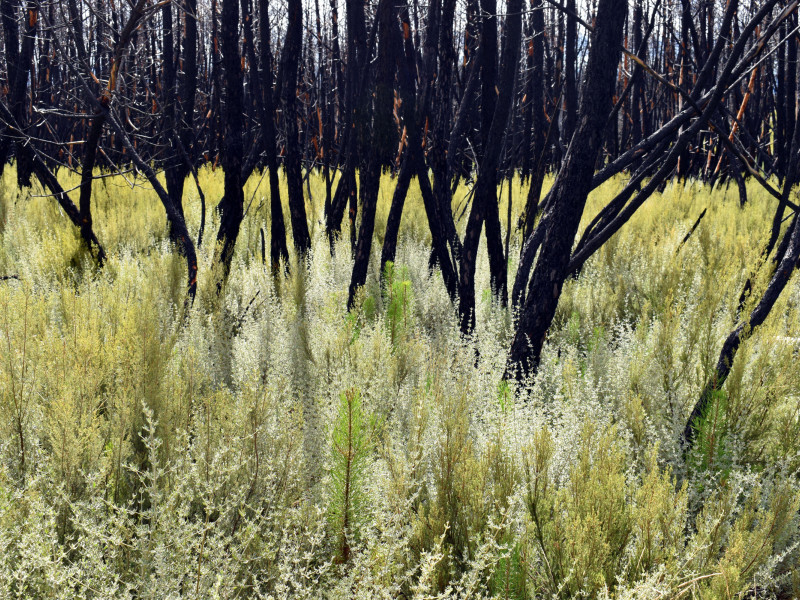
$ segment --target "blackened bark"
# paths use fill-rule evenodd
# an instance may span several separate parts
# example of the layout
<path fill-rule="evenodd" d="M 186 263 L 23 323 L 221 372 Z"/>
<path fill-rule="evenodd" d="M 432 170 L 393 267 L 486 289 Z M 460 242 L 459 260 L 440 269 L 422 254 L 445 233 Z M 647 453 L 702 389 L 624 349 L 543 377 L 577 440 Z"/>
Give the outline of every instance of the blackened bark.
<path fill-rule="evenodd" d="M 400 58 L 396 50 L 402 44 L 397 25 L 391 0 L 382 0 L 378 6 L 379 36 L 378 57 L 377 57 L 371 142 L 372 152 L 368 158 L 366 166 L 361 170 L 360 193 L 362 213 L 348 298 L 348 310 L 353 308 L 356 291 L 365 284 L 370 258 L 381 171 L 386 159 L 386 145 L 384 141 L 392 125 L 391 119 L 393 102 L 393 82 Z"/>
<path fill-rule="evenodd" d="M 641 73 L 641 69 L 637 63 L 634 69 L 634 73 L 631 79 L 631 95 L 632 109 L 631 113 L 632 121 L 632 143 L 636 145 L 645 135 L 643 124 L 645 105 L 644 92 Z M 643 16 L 642 0 L 636 0 L 633 13 L 633 20 L 632 24 L 633 34 L 633 47 L 638 57 L 644 55 L 642 46 L 643 44 L 643 32 L 642 28 Z"/>
<path fill-rule="evenodd" d="M 406 2 L 402 0 L 398 6 L 400 20 L 404 38 L 404 59 L 399 66 L 399 79 L 402 102 L 403 124 L 407 133 L 407 141 L 389 213 L 381 257 L 381 277 L 387 262 L 394 261 L 402 212 L 410 181 L 416 175 L 418 179 L 431 233 L 434 253 L 442 274 L 446 288 L 452 300 L 456 297 L 457 282 L 447 247 L 447 241 L 438 212 L 425 165 L 421 146 L 422 142 L 416 110 L 416 97 L 413 74 L 416 62 L 416 53 L 410 33 L 410 21 Z M 445 217 L 449 217 L 452 224 L 452 215 L 449 211 Z"/>
<path fill-rule="evenodd" d="M 72 223 L 79 229 L 88 249 L 97 248 L 98 258 L 100 261 L 106 256 L 103 248 L 92 229 L 83 227 L 79 208 L 74 204 L 53 173 L 48 167 L 42 158 L 28 145 L 20 145 L 18 151 L 24 154 L 24 158 L 31 164 L 33 173 L 44 187 L 49 190 Z M 0 118 L 9 124 L 5 129 L 4 135 L 13 136 L 16 130 L 14 118 L 10 111 L 4 104 L 0 103 Z"/>
<path fill-rule="evenodd" d="M 215 252 L 214 263 L 223 269 L 218 275 L 217 287 L 219 291 L 227 277 L 244 213 L 243 183 L 241 179 L 244 153 L 243 142 L 243 131 L 244 127 L 243 114 L 244 107 L 241 59 L 239 52 L 239 0 L 222 0 L 219 35 L 222 58 L 221 66 L 224 85 L 222 120 L 223 133 L 221 163 L 224 171 L 224 194 L 217 208 L 220 214 L 220 225 L 217 235 L 217 248 Z"/>
<path fill-rule="evenodd" d="M 276 144 L 276 135 L 273 96 L 273 60 L 271 48 L 271 36 L 269 16 L 269 0 L 259 0 L 260 54 L 259 66 L 261 70 L 259 74 L 263 108 L 264 113 L 262 125 L 262 132 L 266 163 L 269 173 L 270 205 L 271 220 L 270 225 L 270 256 L 273 273 L 277 273 L 281 262 L 288 263 L 288 251 L 285 224 L 280 193 Z"/>
<path fill-rule="evenodd" d="M 176 86 L 177 82 L 174 42 L 172 4 L 168 3 L 161 7 L 162 17 L 162 88 L 164 97 L 163 106 L 163 128 L 162 133 L 163 145 L 170 149 L 169 153 L 164 162 L 165 179 L 167 190 L 182 212 L 182 199 L 186 172 L 182 169 L 184 162 L 177 147 L 178 142 L 175 138 L 177 123 L 177 112 L 176 108 L 177 94 Z"/>
<path fill-rule="evenodd" d="M 566 28 L 564 58 L 564 90 L 565 112 L 563 131 L 566 146 L 571 140 L 575 130 L 577 118 L 578 95 L 576 78 L 577 48 L 577 31 L 576 8 L 575 0 L 567 0 Z"/>
<path fill-rule="evenodd" d="M 458 237 L 452 217 L 451 173 L 448 169 L 448 161 L 458 153 L 450 144 L 448 137 L 453 140 L 451 132 L 453 90 L 452 86 L 455 57 L 453 42 L 453 14 L 456 3 L 452 0 L 445 0 L 441 2 L 432 2 L 429 9 L 424 58 L 424 75 L 427 87 L 423 96 L 423 109 L 426 115 L 425 120 L 432 123 L 430 143 L 427 154 L 433 177 L 433 188 L 436 201 L 435 211 L 439 230 L 449 239 L 455 262 L 460 252 L 460 242 L 456 241 Z"/>
<path fill-rule="evenodd" d="M 126 51 L 132 35 L 144 16 L 145 0 L 140 0 L 132 9 L 128 20 L 115 44 L 113 62 L 109 76 L 108 83 L 99 100 L 101 106 L 95 113 L 84 149 L 84 157 L 82 161 L 79 203 L 81 235 L 87 242 L 92 236 L 92 227 L 91 202 L 93 175 L 99 142 L 105 125 L 112 93 L 116 90 L 116 86 L 120 65 Z M 79 59 L 84 69 L 88 64 L 88 59 L 82 44 L 78 44 Z M 69 3 L 73 21 L 77 22 L 77 14 L 74 3 Z M 98 248 L 98 260 L 102 263 L 104 256 L 103 249 Z M 80 28 L 75 35 L 81 35 Z"/>
<path fill-rule="evenodd" d="M 478 245 L 482 226 L 485 222 L 493 293 L 498 295 L 504 305 L 507 300 L 507 268 L 500 233 L 496 184 L 503 142 L 506 132 L 513 99 L 514 83 L 517 70 L 521 37 L 521 18 L 522 0 L 509 0 L 507 4 L 506 32 L 501 71 L 498 87 L 501 91 L 486 140 L 485 150 L 475 188 L 475 193 L 464 239 L 464 245 L 459 273 L 459 310 L 462 333 L 470 334 L 475 322 L 475 277 Z"/>
<path fill-rule="evenodd" d="M 341 224 L 345 208 L 349 205 L 349 216 L 351 227 L 351 248 L 355 252 L 355 221 L 357 204 L 356 171 L 360 163 L 360 142 L 365 126 L 363 117 L 365 100 L 363 91 L 366 84 L 366 68 L 367 56 L 372 53 L 368 48 L 363 3 L 359 1 L 347 2 L 347 48 L 346 85 L 344 101 L 344 156 L 342 173 L 331 203 L 330 215 L 326 215 L 326 227 L 331 244 L 341 229 Z"/>
<path fill-rule="evenodd" d="M 622 38 L 622 27 L 627 6 L 626 0 L 599 0 L 579 112 L 579 122 L 575 134 L 582 143 L 570 145 L 564 164 L 551 191 L 552 201 L 549 220 L 539 258 L 519 320 L 507 364 L 506 377 L 525 375 L 537 369 L 546 334 L 553 319 L 567 271 L 574 239 L 591 185 L 595 163 L 601 147 L 603 131 L 612 103 Z"/>
<path fill-rule="evenodd" d="M 481 34 L 480 43 L 482 47 L 481 58 L 481 156 L 483 156 L 495 112 L 497 92 L 496 82 L 497 48 L 497 7 L 496 0 L 480 0 L 481 14 Z"/>
<path fill-rule="evenodd" d="M 197 245 L 201 246 L 205 220 L 205 203 L 203 194 L 198 182 L 193 161 L 194 122 L 195 100 L 197 85 L 197 0 L 185 0 L 183 3 L 184 11 L 183 64 L 183 72 L 180 85 L 180 95 L 181 117 L 180 122 L 176 124 L 178 131 L 179 151 L 183 158 L 181 165 L 176 168 L 176 180 L 180 182 L 181 190 L 175 190 L 174 196 L 180 205 L 180 210 L 183 214 L 182 200 L 183 182 L 190 172 L 195 176 L 195 181 L 201 201 L 201 222 Z"/>
<path fill-rule="evenodd" d="M 416 117 L 416 87 L 413 75 L 416 59 L 411 35 L 410 18 L 406 0 L 399 0 L 398 5 L 398 14 L 403 32 L 403 60 L 399 62 L 399 89 L 401 102 L 402 122 L 406 137 L 406 142 L 388 216 L 381 255 L 380 272 L 382 278 L 387 263 L 395 260 L 396 248 L 403 209 L 410 182 L 414 174 L 415 161 L 413 156 L 420 142 Z"/>
<path fill-rule="evenodd" d="M 281 74 L 283 108 L 286 136 L 286 151 L 285 166 L 287 182 L 290 217 L 294 245 L 300 255 L 304 255 L 311 249 L 311 240 L 307 220 L 302 185 L 301 155 L 298 133 L 296 101 L 298 70 L 301 51 L 303 27 L 302 18 L 302 0 L 289 0 L 288 5 L 289 16 L 285 41 L 281 56 Z"/>
<path fill-rule="evenodd" d="M 532 37 L 529 43 L 529 68 L 528 101 L 531 106 L 531 126 L 532 146 L 524 148 L 533 159 L 533 169 L 531 173 L 530 184 L 523 215 L 523 225 L 522 229 L 523 239 L 527 237 L 533 226 L 538 208 L 545 171 L 545 144 L 547 125 L 544 113 L 544 16 L 542 0 L 532 0 L 531 5 L 532 9 L 531 22 Z"/>
<path fill-rule="evenodd" d="M 702 111 L 690 127 L 681 133 L 664 156 L 659 153 L 654 153 L 637 172 L 623 190 L 609 205 L 614 207 L 610 214 L 603 217 L 590 233 L 581 240 L 568 268 L 569 273 L 577 273 L 587 259 L 620 228 L 666 179 L 676 166 L 680 155 L 690 140 L 694 139 L 718 109 L 723 98 L 725 88 L 735 72 L 738 59 L 744 51 L 749 36 L 766 16 L 775 4 L 777 0 L 767 0 L 743 29 L 743 34 L 731 48 L 717 82 L 704 104 Z M 698 88 L 705 85 L 704 75 L 709 73 L 726 43 L 724 38 L 720 38 L 714 46 L 709 60 L 698 78 L 695 89 L 689 99 L 695 110 L 699 108 L 694 101 L 694 97 L 700 93 Z M 728 4 L 722 23 L 729 26 L 738 6 L 737 0 L 733 0 Z M 636 192 L 637 187 L 642 184 L 649 170 L 657 166 L 653 175 L 640 191 Z M 636 193 L 632 200 L 625 204 L 634 192 Z"/>
<path fill-rule="evenodd" d="M 14 79 L 11 86 L 9 103 L 16 122 L 25 133 L 28 127 L 28 120 L 25 100 L 28 89 L 28 80 L 34 81 L 33 59 L 38 21 L 38 4 L 32 0 L 29 0 L 26 6 L 23 32 L 17 66 L 14 72 Z M 27 159 L 28 153 L 20 151 L 21 142 L 17 141 L 16 145 L 17 165 L 17 182 L 20 187 L 29 187 L 31 183 L 32 166 Z"/>
<path fill-rule="evenodd" d="M 19 57 L 19 34 L 18 15 L 20 7 L 20 0 L 0 0 L 0 17 L 3 27 L 7 79 L 6 84 L 11 95 L 16 81 L 16 72 L 20 66 Z M 10 137 L 3 135 L 0 139 L 0 175 L 2 173 L 11 153 L 12 141 Z"/>
<path fill-rule="evenodd" d="M 746 332 L 750 333 L 765 321 L 786 285 L 800 258 L 800 221 L 796 214 L 789 228 L 786 232 L 779 253 L 780 261 L 761 299 L 746 321 L 738 325 L 728 336 L 723 344 L 716 366 L 691 412 L 681 438 L 682 445 L 685 453 L 693 446 L 696 436 L 697 421 L 705 414 L 714 397 L 716 391 L 722 387 L 729 374 L 738 349 Z M 798 136 L 795 136 L 789 163 L 789 169 L 784 184 L 784 194 L 788 194 L 797 181 L 800 174 L 800 148 L 797 144 Z"/>

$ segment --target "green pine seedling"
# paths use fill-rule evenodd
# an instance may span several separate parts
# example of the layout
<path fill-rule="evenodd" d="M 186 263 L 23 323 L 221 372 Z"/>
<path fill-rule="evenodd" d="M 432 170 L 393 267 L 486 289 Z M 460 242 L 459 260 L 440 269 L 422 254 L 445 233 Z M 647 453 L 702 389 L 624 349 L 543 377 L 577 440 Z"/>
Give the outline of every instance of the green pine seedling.
<path fill-rule="evenodd" d="M 372 442 L 373 423 L 366 418 L 363 412 L 360 393 L 357 389 L 352 388 L 340 394 L 340 402 L 332 436 L 331 464 L 330 523 L 336 542 L 336 562 L 345 563 L 349 560 L 352 541 L 357 538 L 366 503 L 365 480 Z"/>

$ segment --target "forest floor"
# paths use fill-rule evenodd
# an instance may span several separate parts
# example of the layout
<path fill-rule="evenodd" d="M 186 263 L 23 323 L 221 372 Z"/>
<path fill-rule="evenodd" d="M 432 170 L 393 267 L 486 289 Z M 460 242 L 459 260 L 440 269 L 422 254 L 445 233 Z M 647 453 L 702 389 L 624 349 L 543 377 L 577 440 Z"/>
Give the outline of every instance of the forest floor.
<path fill-rule="evenodd" d="M 739 297 L 748 276 L 758 299 L 771 269 L 759 259 L 775 210 L 773 198 L 748 182 L 749 202 L 740 208 L 736 186 L 713 188 L 695 182 L 667 184 L 565 286 L 536 379 L 520 385 L 501 382 L 515 316 L 492 298 L 483 244 L 476 279 L 476 330 L 465 340 L 439 273 L 430 271 L 428 224 L 415 183 L 409 193 L 396 260 L 381 286 L 377 264 L 394 181 L 382 179 L 371 269 L 354 311 L 345 311 L 352 263 L 347 225 L 332 257 L 322 222 L 325 180 L 313 173 L 306 184 L 313 251 L 303 264 L 292 258 L 288 275 L 274 278 L 262 259 L 262 231 L 269 236 L 268 181 L 256 175 L 245 186 L 246 213 L 227 284 L 219 295 L 210 271 L 218 217 L 209 205 L 195 303 L 185 307 L 185 266 L 168 241 L 164 210 L 146 183 L 115 176 L 95 182 L 94 225 L 109 258 L 99 270 L 55 202 L 35 190 L 18 190 L 10 167 L 0 180 L 0 276 L 16 276 L 0 281 L 0 598 L 437 598 L 530 597 L 705 598 L 800 596 L 800 478 L 800 286 L 795 276 L 765 323 L 745 339 L 728 379 L 702 421 L 695 451 L 684 457 L 678 436 L 718 357 L 722 342 L 739 318 Z M 520 241 L 515 227 L 527 186 L 513 180 L 509 280 L 513 281 Z M 625 182 L 617 177 L 590 195 L 583 226 Z M 203 168 L 199 180 L 211 206 L 222 194 L 222 172 Z M 194 182 L 187 181 L 184 203 L 190 232 L 197 233 L 201 218 Z M 455 193 L 453 212 L 463 230 L 467 186 Z M 507 226 L 508 192 L 499 191 L 501 222 Z M 708 212 L 685 244 L 683 239 L 703 210 Z M 75 187 L 78 178 L 62 175 L 65 188 Z"/>

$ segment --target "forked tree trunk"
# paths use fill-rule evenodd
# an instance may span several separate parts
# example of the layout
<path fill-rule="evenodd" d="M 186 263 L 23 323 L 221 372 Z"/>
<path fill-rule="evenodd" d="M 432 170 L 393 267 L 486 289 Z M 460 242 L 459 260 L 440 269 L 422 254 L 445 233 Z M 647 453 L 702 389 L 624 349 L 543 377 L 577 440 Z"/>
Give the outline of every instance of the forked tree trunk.
<path fill-rule="evenodd" d="M 402 45 L 391 0 L 381 0 L 378 6 L 379 31 L 378 36 L 379 41 L 374 94 L 374 106 L 372 114 L 371 146 L 373 150 L 361 172 L 360 187 L 360 196 L 362 213 L 348 298 L 348 309 L 353 308 L 356 291 L 364 285 L 368 269 L 372 243 L 381 171 L 389 155 L 390 146 L 386 142 L 392 128 L 393 85 L 394 75 L 400 62 L 397 50 Z"/>
<path fill-rule="evenodd" d="M 465 235 L 459 275 L 459 310 L 462 333 L 470 334 L 475 325 L 475 279 L 478 245 L 482 226 L 485 222 L 493 292 L 499 296 L 504 305 L 507 299 L 506 266 L 500 233 L 497 194 L 497 174 L 513 98 L 514 83 L 516 75 L 521 37 L 521 18 L 522 0 L 507 0 L 506 35 L 498 87 L 501 91 L 495 106 L 494 115 L 486 138 L 483 158 L 475 187 L 475 192 Z"/>
<path fill-rule="evenodd" d="M 578 124 L 575 135 L 582 143 L 571 145 L 552 190 L 548 222 L 538 260 L 520 316 L 507 364 L 506 377 L 523 376 L 537 369 L 546 334 L 552 322 L 567 272 L 572 246 L 590 189 L 597 157 L 601 148 L 604 127 L 611 108 L 622 39 L 622 29 L 627 4 L 626 0 L 599 0 L 579 112 Z"/>
<path fill-rule="evenodd" d="M 412 37 L 407 3 L 403 0 L 397 5 L 404 38 L 404 56 L 399 66 L 400 91 L 402 102 L 403 125 L 407 135 L 407 140 L 388 218 L 381 257 L 381 276 L 383 276 L 386 264 L 395 259 L 396 247 L 402 213 L 409 185 L 415 175 L 418 179 L 431 234 L 434 254 L 441 270 L 445 285 L 451 300 L 455 300 L 457 282 L 447 247 L 447 241 L 438 212 L 423 157 L 417 112 L 417 99 L 414 83 L 414 75 L 416 55 Z M 449 216 L 452 223 L 452 214 L 447 214 L 445 218 Z M 422 101 L 419 108 L 423 110 Z"/>

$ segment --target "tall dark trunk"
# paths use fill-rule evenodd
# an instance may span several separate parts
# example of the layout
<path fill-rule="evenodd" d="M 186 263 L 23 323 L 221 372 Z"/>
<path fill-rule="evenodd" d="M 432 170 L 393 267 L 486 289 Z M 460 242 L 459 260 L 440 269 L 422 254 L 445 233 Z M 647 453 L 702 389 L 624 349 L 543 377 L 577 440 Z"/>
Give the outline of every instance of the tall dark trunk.
<path fill-rule="evenodd" d="M 11 82 L 9 104 L 16 123 L 22 128 L 24 134 L 28 128 L 28 118 L 25 101 L 28 91 L 28 80 L 34 81 L 33 59 L 38 21 L 38 3 L 30 0 L 26 6 L 24 24 L 20 50 L 17 59 L 16 67 L 13 71 L 15 77 Z M 20 187 L 29 187 L 31 183 L 32 166 L 28 160 L 28 153 L 21 151 L 22 141 L 17 141 L 16 147 L 17 182 Z"/>
<path fill-rule="evenodd" d="M 529 56 L 529 68 L 528 101 L 531 106 L 531 128 L 532 142 L 529 153 L 532 159 L 533 168 L 523 218 L 523 239 L 527 236 L 533 226 L 538 208 L 545 171 L 545 142 L 547 127 L 544 112 L 544 16 L 542 0 L 531 0 L 531 25 L 532 37 L 530 41 Z"/>
<path fill-rule="evenodd" d="M 497 5 L 496 0 L 481 0 L 480 3 L 482 16 L 480 29 L 481 33 L 480 43 L 482 47 L 481 56 L 481 123 L 480 156 L 484 155 L 494 115 L 497 95 L 496 77 L 497 57 Z"/>
<path fill-rule="evenodd" d="M 497 175 L 513 99 L 514 86 L 520 49 L 522 0 L 507 0 L 506 32 L 498 88 L 501 92 L 497 101 L 494 114 L 485 144 L 484 153 L 475 187 L 475 192 L 465 235 L 459 275 L 459 310 L 462 332 L 469 334 L 475 326 L 475 278 L 478 244 L 482 227 L 485 222 L 489 258 L 492 289 L 504 305 L 507 300 L 507 268 L 500 233 L 497 193 Z"/>
<path fill-rule="evenodd" d="M 435 257 L 441 271 L 447 291 L 451 298 L 455 300 L 457 283 L 447 247 L 447 241 L 430 184 L 422 153 L 419 119 L 417 115 L 417 102 L 414 78 L 414 73 L 416 62 L 416 52 L 410 32 L 410 21 L 406 2 L 402 0 L 397 5 L 404 38 L 404 60 L 400 63 L 398 71 L 402 103 L 403 125 L 407 133 L 407 140 L 388 218 L 381 258 L 381 276 L 388 261 L 394 261 L 401 218 L 404 204 L 410 182 L 413 177 L 417 176 L 421 191 L 431 233 Z"/>
<path fill-rule="evenodd" d="M 576 77 L 577 55 L 577 32 L 576 7 L 575 0 L 567 0 L 566 6 L 567 7 L 564 58 L 564 91 L 565 113 L 563 132 L 565 146 L 569 144 L 575 130 L 577 118 L 578 96 Z"/>
<path fill-rule="evenodd" d="M 782 155 L 789 156 L 792 149 L 792 142 L 791 135 L 794 130 L 796 116 L 797 102 L 797 73 L 798 45 L 796 28 L 798 14 L 795 9 L 790 16 L 787 22 L 787 31 L 795 31 L 786 42 L 786 47 L 785 104 L 786 115 L 785 124 L 786 138 L 784 143 Z"/>
<path fill-rule="evenodd" d="M 416 88 L 413 74 L 416 60 L 410 26 L 410 17 L 406 0 L 400 0 L 397 4 L 398 15 L 403 29 L 403 60 L 399 62 L 398 77 L 402 116 L 402 124 L 406 137 L 406 141 L 389 212 L 381 255 L 381 275 L 382 277 L 387 263 L 395 260 L 396 248 L 403 209 L 409 186 L 414 174 L 415 161 L 414 156 L 420 143 L 416 113 Z"/>
<path fill-rule="evenodd" d="M 0 19 L 3 27 L 5 56 L 7 79 L 6 84 L 9 95 L 13 94 L 13 90 L 17 79 L 16 74 L 21 65 L 19 59 L 19 26 L 18 22 L 20 6 L 20 0 L 0 0 Z M 10 137 L 3 135 L 0 139 L 0 175 L 10 157 L 13 144 Z"/>
<path fill-rule="evenodd" d="M 355 222 L 357 203 L 356 172 L 360 162 L 360 141 L 365 125 L 362 117 L 364 110 L 363 86 L 366 82 L 365 72 L 368 50 L 366 27 L 364 18 L 363 3 L 357 0 L 346 4 L 347 28 L 347 55 L 343 128 L 343 144 L 344 152 L 342 173 L 331 203 L 330 214 L 326 215 L 326 227 L 331 244 L 341 229 L 341 223 L 345 209 L 349 204 L 349 216 L 351 227 L 351 248 L 355 252 Z"/>
<path fill-rule="evenodd" d="M 645 106 L 643 81 L 637 64 L 631 83 L 632 88 L 631 93 L 632 110 L 631 114 L 633 122 L 632 127 L 632 144 L 636 144 L 644 137 L 643 124 Z M 642 0 L 637 0 L 634 7 L 632 27 L 633 31 L 633 48 L 637 55 L 642 56 L 642 39 L 643 35 L 642 26 L 643 17 Z"/>
<path fill-rule="evenodd" d="M 692 28 L 692 21 L 691 4 L 690 0 L 681 0 L 681 29 L 680 52 L 680 65 L 678 86 L 683 89 L 688 88 L 691 62 L 691 55 L 690 46 L 691 42 L 690 31 Z M 689 174 L 691 167 L 690 163 L 691 157 L 688 145 L 681 154 L 679 160 L 677 171 L 678 176 L 685 179 Z M 679 97 L 678 111 L 683 110 L 683 98 Z"/>
<path fill-rule="evenodd" d="M 288 262 L 288 251 L 285 224 L 280 193 L 276 144 L 275 116 L 273 98 L 273 60 L 271 48 L 271 36 L 269 16 L 269 0 L 259 0 L 260 54 L 259 66 L 261 70 L 259 74 L 263 108 L 262 132 L 266 163 L 269 173 L 270 205 L 270 256 L 273 273 L 278 273 L 280 262 Z"/>
<path fill-rule="evenodd" d="M 116 91 L 116 87 L 120 65 L 134 31 L 139 25 L 144 16 L 145 0 L 139 0 L 132 9 L 128 20 L 115 44 L 113 63 L 109 74 L 107 87 L 103 92 L 100 99 L 101 106 L 95 113 L 92 119 L 89 133 L 84 148 L 84 155 L 81 167 L 81 174 L 79 206 L 81 225 L 81 233 L 84 239 L 88 241 L 92 236 L 92 224 L 91 206 L 92 186 L 98 147 L 108 114 L 108 107 L 111 101 L 112 94 Z M 81 64 L 88 65 L 88 57 L 85 48 L 82 43 L 76 44 Z M 77 21 L 77 11 L 72 1 L 69 7 L 73 21 Z M 98 259 L 102 262 L 104 255 L 102 248 L 98 248 Z M 82 36 L 79 28 L 76 33 L 76 37 Z"/>
<path fill-rule="evenodd" d="M 286 143 L 285 166 L 287 182 L 290 217 L 294 245 L 300 255 L 304 255 L 311 249 L 311 240 L 307 220 L 302 185 L 301 153 L 298 133 L 296 100 L 299 62 L 301 53 L 303 28 L 302 17 L 302 0 L 288 0 L 288 21 L 285 41 L 281 56 L 281 77 L 284 121 L 286 134 Z"/>
<path fill-rule="evenodd" d="M 372 242 L 380 179 L 382 166 L 388 162 L 391 146 L 385 142 L 392 129 L 393 84 L 394 76 L 400 62 L 400 55 L 396 50 L 402 43 L 397 26 L 391 0 L 381 0 L 378 7 L 379 30 L 378 37 L 379 41 L 374 93 L 374 105 L 372 116 L 371 146 L 372 150 L 360 174 L 360 197 L 362 213 L 348 298 L 348 309 L 352 308 L 357 290 L 363 286 L 366 281 Z"/>
<path fill-rule="evenodd" d="M 217 248 L 215 252 L 214 263 L 222 269 L 218 276 L 218 290 L 223 285 L 229 272 L 234 249 L 243 218 L 244 208 L 243 182 L 241 178 L 244 154 L 243 139 L 244 121 L 243 117 L 244 105 L 241 60 L 239 52 L 239 0 L 222 0 L 221 14 L 219 34 L 222 57 L 221 66 L 224 83 L 223 106 L 221 117 L 223 132 L 221 162 L 224 173 L 224 194 L 217 208 L 220 214 L 220 225 L 217 235 Z"/>
<path fill-rule="evenodd" d="M 177 129 L 177 111 L 176 107 L 177 93 L 177 81 L 174 51 L 174 42 L 172 4 L 168 3 L 162 6 L 162 55 L 161 59 L 162 69 L 162 89 L 164 97 L 163 106 L 163 127 L 162 131 L 163 145 L 171 149 L 164 162 L 166 189 L 183 212 L 182 200 L 186 173 L 180 168 L 184 163 L 177 147 L 179 141 L 175 137 Z"/>
<path fill-rule="evenodd" d="M 105 256 L 105 251 L 91 228 L 87 228 L 83 226 L 80 212 L 61 185 L 55 175 L 40 156 L 29 145 L 21 145 L 18 150 L 32 166 L 33 173 L 44 188 L 48 189 L 72 223 L 78 228 L 87 247 L 91 251 L 93 247 L 97 249 L 98 260 L 102 261 Z M 0 119 L 9 123 L 14 123 L 14 118 L 8 109 L 0 102 Z M 8 127 L 4 133 L 8 134 Z"/>
<path fill-rule="evenodd" d="M 183 72 L 180 85 L 180 92 L 181 119 L 177 126 L 177 134 L 180 145 L 179 150 L 184 159 L 177 168 L 176 180 L 183 181 L 194 168 L 194 123 L 195 99 L 197 88 L 197 6 L 197 0 L 183 0 L 184 23 L 183 54 Z M 204 198 L 198 184 L 198 192 L 202 200 L 201 209 L 201 223 L 198 235 L 198 247 L 202 242 L 202 238 L 205 221 L 205 205 Z M 174 191 L 176 199 L 180 190 L 181 197 L 177 201 L 182 203 L 182 189 Z"/>
<path fill-rule="evenodd" d="M 575 135 L 582 142 L 570 146 L 563 165 L 551 192 L 549 217 L 537 265 L 534 271 L 508 358 L 506 376 L 521 376 L 537 369 L 546 334 L 552 322 L 567 272 L 572 246 L 591 185 L 596 160 L 601 147 L 604 127 L 611 108 L 622 39 L 622 29 L 627 4 L 626 0 L 599 0 L 586 70 L 586 77 L 581 99 L 578 125 Z"/>

